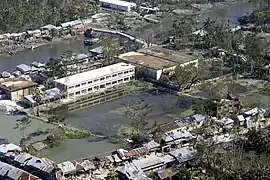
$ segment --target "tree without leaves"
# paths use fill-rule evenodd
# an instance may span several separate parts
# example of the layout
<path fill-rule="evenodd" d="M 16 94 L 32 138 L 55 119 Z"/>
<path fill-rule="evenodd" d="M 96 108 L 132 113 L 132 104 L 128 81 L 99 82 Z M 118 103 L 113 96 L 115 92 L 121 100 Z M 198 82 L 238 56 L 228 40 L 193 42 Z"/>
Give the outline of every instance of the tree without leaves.
<path fill-rule="evenodd" d="M 254 68 L 261 68 L 263 67 L 265 62 L 264 63 L 264 59 L 266 52 L 266 50 L 264 42 L 257 38 L 255 34 L 251 34 L 253 35 L 248 35 L 245 39 L 245 54 L 247 57 L 250 63 L 250 72 L 253 73 L 254 73 Z"/>
<path fill-rule="evenodd" d="M 102 41 L 103 47 L 102 49 L 103 51 L 104 56 L 107 61 L 108 64 L 110 64 L 114 63 L 115 59 L 115 57 L 117 57 L 119 55 L 120 51 L 120 45 L 118 39 L 108 38 L 107 38 Z"/>
<path fill-rule="evenodd" d="M 125 110 L 125 114 L 131 121 L 131 125 L 133 129 L 133 131 L 137 134 L 139 134 L 144 128 L 147 123 L 146 118 L 147 116 L 151 111 L 152 110 L 150 105 L 144 102 L 144 100 L 139 98 L 139 99 L 134 100 L 126 102 L 124 105 Z"/>
<path fill-rule="evenodd" d="M 29 117 L 25 116 L 22 118 L 17 120 L 17 123 L 15 127 L 14 128 L 14 129 L 18 129 L 19 128 L 23 135 L 23 140 L 26 136 L 25 135 L 25 130 L 29 127 L 31 126 L 31 119 Z"/>
<path fill-rule="evenodd" d="M 195 24 L 192 18 L 185 17 L 177 20 L 173 22 L 173 26 L 175 35 L 175 39 L 177 39 L 181 41 L 180 45 L 181 44 L 185 44 L 191 41 L 193 41 L 194 35 L 192 34 L 195 30 Z M 177 43 L 176 44 L 177 46 Z"/>
<path fill-rule="evenodd" d="M 197 67 L 195 63 L 191 63 L 185 66 L 179 65 L 175 68 L 174 72 L 171 76 L 170 79 L 176 82 L 177 86 L 180 89 L 178 90 L 185 89 L 189 89 L 196 83 L 209 77 L 209 65 L 205 61 L 199 60 Z"/>
<path fill-rule="evenodd" d="M 207 34 L 203 37 L 206 48 L 218 47 L 222 48 L 226 50 L 230 50 L 232 45 L 232 34 L 229 27 L 228 23 L 222 22 L 224 23 L 219 23 L 212 21 L 209 18 L 204 24 L 203 28 L 206 32 Z"/>

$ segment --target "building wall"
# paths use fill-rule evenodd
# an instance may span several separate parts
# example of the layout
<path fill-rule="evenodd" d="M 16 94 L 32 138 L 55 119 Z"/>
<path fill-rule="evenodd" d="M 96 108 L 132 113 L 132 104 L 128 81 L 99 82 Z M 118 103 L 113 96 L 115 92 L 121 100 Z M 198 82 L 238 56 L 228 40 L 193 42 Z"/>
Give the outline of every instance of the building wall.
<path fill-rule="evenodd" d="M 78 82 L 77 84 L 70 86 L 66 87 L 62 87 L 64 86 L 60 84 L 57 84 L 57 87 L 61 87 L 62 89 L 66 89 L 67 93 L 67 98 L 73 98 L 78 96 L 85 95 L 90 93 L 99 92 L 106 90 L 108 88 L 124 83 L 128 82 L 133 79 L 134 79 L 135 75 L 135 69 L 136 68 L 132 67 L 129 69 L 118 72 L 113 72 L 104 76 L 99 77 L 95 79 L 88 78 L 90 79 L 82 82 Z"/>
<path fill-rule="evenodd" d="M 28 88 L 22 89 L 15 91 L 12 92 L 8 91 L 6 92 L 7 96 L 7 98 L 11 99 L 9 100 L 13 100 L 15 101 L 23 99 L 24 96 L 32 94 L 34 87 L 30 87 Z"/>
<path fill-rule="evenodd" d="M 191 61 L 181 64 L 179 65 L 183 67 L 190 64 L 194 63 L 195 67 L 198 67 L 198 58 L 197 60 Z"/>
<path fill-rule="evenodd" d="M 101 2 L 101 4 L 103 7 L 115 9 L 123 11 L 131 11 L 131 7 L 132 9 L 131 5 L 127 6 L 119 5 L 113 3 Z"/>

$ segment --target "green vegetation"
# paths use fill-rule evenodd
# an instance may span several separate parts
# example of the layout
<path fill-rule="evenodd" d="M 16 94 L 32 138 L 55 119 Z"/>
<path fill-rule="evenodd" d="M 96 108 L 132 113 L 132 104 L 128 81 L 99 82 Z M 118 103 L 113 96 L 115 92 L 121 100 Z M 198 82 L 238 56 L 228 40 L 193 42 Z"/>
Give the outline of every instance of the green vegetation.
<path fill-rule="evenodd" d="M 266 85 L 262 88 L 259 90 L 259 94 L 267 96 L 270 96 L 270 85 L 268 85 L 270 84 Z"/>
<path fill-rule="evenodd" d="M 69 139 L 81 139 L 86 138 L 91 136 L 91 133 L 83 131 L 67 129 L 62 127 L 58 127 L 49 135 L 47 137 L 44 141 L 44 143 L 48 145 L 49 148 L 56 147 L 60 145 L 64 140 Z"/>
<path fill-rule="evenodd" d="M 202 143 L 196 145 L 199 152 L 196 161 L 196 165 L 191 168 L 182 167 L 174 168 L 174 170 L 180 172 L 171 179 L 178 180 L 204 180 L 249 180 L 253 179 L 260 180 L 266 180 L 270 178 L 270 164 L 269 160 L 270 156 L 269 150 L 270 136 L 262 131 L 251 130 L 246 136 L 244 140 L 236 140 L 235 145 L 228 149 L 228 146 L 220 144 L 221 145 L 208 146 Z"/>
<path fill-rule="evenodd" d="M 61 122 L 65 120 L 67 118 L 68 114 L 68 108 L 67 106 L 69 105 L 64 104 L 63 105 L 55 107 L 56 108 L 51 108 L 48 113 L 48 121 L 49 123 L 54 122 Z"/>
<path fill-rule="evenodd" d="M 195 99 L 193 102 L 192 106 L 192 110 L 196 113 L 206 115 L 210 117 L 216 117 L 217 115 L 217 104 L 214 100 L 210 99 L 204 100 L 199 99 Z"/>
<path fill-rule="evenodd" d="M 65 132 L 65 135 L 67 139 L 81 139 L 86 138 L 91 136 L 91 133 L 87 132 L 79 131 L 69 131 Z"/>
<path fill-rule="evenodd" d="M 190 108 L 180 113 L 180 116 L 183 117 L 194 114 L 194 111 L 191 106 Z"/>
<path fill-rule="evenodd" d="M 78 19 L 86 17 L 98 10 L 98 6 L 90 4 L 87 0 L 29 0 L 25 1 L 11 0 L 2 0 L 0 3 L 1 8 L 0 15 L 0 21 L 5 23 L 0 23 L 0 33 L 10 32 L 14 32 L 23 31 L 31 29 L 35 29 L 48 24 L 58 25 L 61 23 Z"/>

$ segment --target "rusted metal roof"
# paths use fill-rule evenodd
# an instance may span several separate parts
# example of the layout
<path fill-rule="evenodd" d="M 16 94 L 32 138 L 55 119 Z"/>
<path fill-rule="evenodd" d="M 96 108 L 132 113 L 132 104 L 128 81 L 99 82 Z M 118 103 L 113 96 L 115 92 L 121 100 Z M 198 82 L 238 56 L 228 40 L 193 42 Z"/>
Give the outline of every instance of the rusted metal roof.
<path fill-rule="evenodd" d="M 124 152 L 125 157 L 126 157 L 141 156 L 147 154 L 148 152 L 148 148 L 146 147 L 142 147 L 134 149 L 133 149 L 127 152 Z"/>
<path fill-rule="evenodd" d="M 174 130 L 180 128 L 180 127 L 175 121 L 171 121 L 173 122 L 170 122 L 161 126 L 160 125 L 160 130 L 165 133 L 166 132 Z"/>

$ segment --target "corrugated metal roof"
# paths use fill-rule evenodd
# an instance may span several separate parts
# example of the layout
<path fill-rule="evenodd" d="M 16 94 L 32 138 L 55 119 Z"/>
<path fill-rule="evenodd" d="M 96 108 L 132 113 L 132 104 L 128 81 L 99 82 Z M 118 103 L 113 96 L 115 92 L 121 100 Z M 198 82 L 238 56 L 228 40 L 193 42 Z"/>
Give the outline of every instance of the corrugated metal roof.
<path fill-rule="evenodd" d="M 155 155 L 150 155 L 152 156 L 147 156 L 149 157 L 145 158 L 138 160 L 134 160 L 133 162 L 136 166 L 137 167 L 141 168 L 144 172 L 146 169 L 146 171 L 150 168 L 155 166 L 165 164 L 165 161 L 159 157 Z"/>
<path fill-rule="evenodd" d="M 160 145 L 160 144 L 156 142 L 153 140 L 149 142 L 145 144 L 144 143 L 144 147 L 148 148 L 148 150 L 154 149 L 161 146 Z"/>
<path fill-rule="evenodd" d="M 25 64 L 19 64 L 21 65 L 17 65 L 16 67 L 20 72 L 21 70 L 23 74 L 24 73 L 32 71 L 32 68 L 29 66 Z"/>
<path fill-rule="evenodd" d="M 39 178 L 23 170 L 10 165 L 6 163 L 0 162 L 0 176 L 4 177 L 8 177 L 15 180 L 34 180 L 39 179 Z"/>
<path fill-rule="evenodd" d="M 124 154 L 126 157 L 139 156 L 140 156 L 144 155 L 148 153 L 148 148 L 144 147 L 138 147 L 140 148 L 133 149 L 127 152 L 124 152 Z"/>
<path fill-rule="evenodd" d="M 197 151 L 192 147 L 182 147 L 184 148 L 177 149 L 173 151 L 169 152 L 169 156 L 170 155 L 176 158 L 179 162 L 179 163 L 183 163 L 193 159 Z"/>
<path fill-rule="evenodd" d="M 57 167 L 64 173 L 62 174 L 67 174 L 72 173 L 76 171 L 76 167 L 75 166 L 72 162 L 68 161 L 67 161 L 57 164 Z"/>
<path fill-rule="evenodd" d="M 186 131 L 181 132 L 180 130 L 180 132 L 176 132 L 170 133 L 166 135 L 165 136 L 164 140 L 166 141 L 164 142 L 168 142 L 181 139 L 190 139 L 194 138 L 192 134 L 190 132 Z"/>
<path fill-rule="evenodd" d="M 4 144 L 0 145 L 0 152 L 5 153 L 7 153 L 9 151 L 21 151 L 21 148 L 18 146 L 11 143 L 9 144 Z"/>
<path fill-rule="evenodd" d="M 54 168 L 54 162 L 46 158 L 41 158 L 35 157 L 27 153 L 21 153 L 15 157 L 14 161 L 18 162 L 24 165 L 32 166 L 43 171 L 48 172 L 52 172 L 52 171 Z"/>
<path fill-rule="evenodd" d="M 95 167 L 94 163 L 88 160 L 83 160 L 76 163 L 76 170 L 82 170 L 87 171 L 91 169 L 95 169 Z"/>
<path fill-rule="evenodd" d="M 165 133 L 166 132 L 178 129 L 179 128 L 181 127 L 175 122 L 173 121 L 171 122 L 170 122 L 166 124 L 161 126 L 160 129 L 161 131 Z"/>

